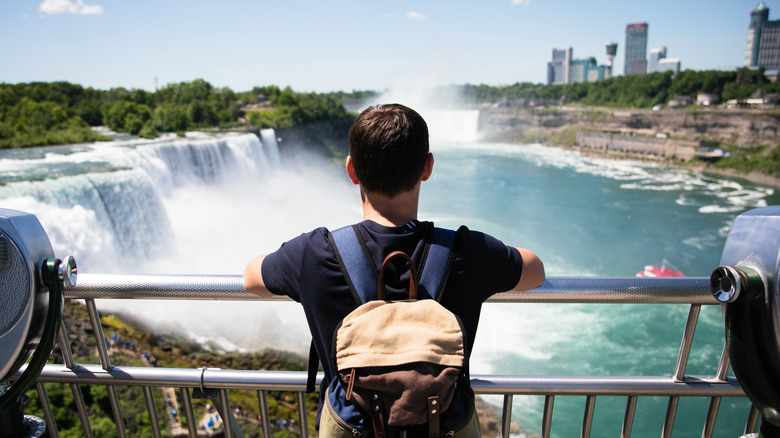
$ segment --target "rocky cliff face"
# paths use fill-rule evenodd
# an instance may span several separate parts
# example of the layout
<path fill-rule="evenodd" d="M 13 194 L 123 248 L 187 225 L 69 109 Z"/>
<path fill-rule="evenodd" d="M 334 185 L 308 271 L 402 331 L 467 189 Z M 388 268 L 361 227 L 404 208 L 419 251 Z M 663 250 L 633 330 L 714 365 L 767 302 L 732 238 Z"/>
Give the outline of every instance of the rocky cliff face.
<path fill-rule="evenodd" d="M 348 154 L 348 132 L 354 120 L 352 117 L 342 119 L 328 120 L 276 131 L 279 142 L 280 154 L 284 157 L 291 157 L 303 150 L 313 151 L 327 158 L 345 158 Z"/>
<path fill-rule="evenodd" d="M 666 109 L 658 111 L 644 110 L 536 110 L 513 108 L 490 108 L 482 111 L 480 115 L 480 130 L 484 133 L 514 131 L 520 136 L 531 130 L 538 130 L 541 134 L 551 135 L 563 128 L 575 126 L 583 129 L 616 132 L 654 134 L 665 134 L 671 137 L 687 140 L 712 140 L 744 147 L 780 143 L 780 114 L 776 111 L 746 110 L 710 110 Z"/>

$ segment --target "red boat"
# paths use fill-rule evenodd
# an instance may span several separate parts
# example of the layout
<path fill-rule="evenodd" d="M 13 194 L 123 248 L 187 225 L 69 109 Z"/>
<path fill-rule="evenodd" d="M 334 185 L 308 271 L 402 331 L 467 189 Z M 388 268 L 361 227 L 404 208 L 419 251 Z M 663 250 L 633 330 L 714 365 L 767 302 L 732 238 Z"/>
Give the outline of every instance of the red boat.
<path fill-rule="evenodd" d="M 685 277 L 678 269 L 673 266 L 664 258 L 660 265 L 649 265 L 645 266 L 644 270 L 640 271 L 635 275 L 638 277 Z"/>

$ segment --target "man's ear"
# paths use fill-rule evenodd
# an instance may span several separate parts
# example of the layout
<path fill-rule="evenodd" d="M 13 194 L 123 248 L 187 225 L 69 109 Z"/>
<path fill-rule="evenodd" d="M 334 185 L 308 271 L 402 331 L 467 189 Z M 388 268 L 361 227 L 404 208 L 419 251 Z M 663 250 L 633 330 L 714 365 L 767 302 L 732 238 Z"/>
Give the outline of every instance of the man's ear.
<path fill-rule="evenodd" d="M 421 181 L 425 181 L 431 177 L 434 161 L 433 154 L 429 153 L 426 158 L 426 159 L 422 175 Z"/>
<path fill-rule="evenodd" d="M 347 172 L 348 175 L 350 179 L 354 184 L 359 185 L 359 181 L 358 181 L 354 167 L 354 165 L 351 159 L 351 156 L 348 155 L 346 159 L 346 163 L 345 164 Z"/>

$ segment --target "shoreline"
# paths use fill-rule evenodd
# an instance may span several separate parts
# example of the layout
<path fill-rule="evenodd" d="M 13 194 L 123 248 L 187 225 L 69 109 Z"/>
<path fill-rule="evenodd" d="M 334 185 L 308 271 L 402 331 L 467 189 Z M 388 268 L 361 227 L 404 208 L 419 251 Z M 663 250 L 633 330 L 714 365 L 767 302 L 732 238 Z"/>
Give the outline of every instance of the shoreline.
<path fill-rule="evenodd" d="M 643 155 L 635 155 L 603 153 L 592 149 L 579 146 L 569 146 L 543 143 L 544 146 L 553 147 L 574 151 L 590 157 L 596 157 L 617 160 L 630 160 L 656 163 L 667 167 L 692 170 L 697 172 L 714 174 L 734 178 L 742 179 L 754 184 L 775 188 L 780 188 L 780 177 L 776 177 L 758 172 L 752 172 L 745 174 L 733 169 L 723 168 L 717 168 L 707 163 L 694 161 L 695 160 L 685 163 L 679 163 L 667 160 L 651 158 Z"/>

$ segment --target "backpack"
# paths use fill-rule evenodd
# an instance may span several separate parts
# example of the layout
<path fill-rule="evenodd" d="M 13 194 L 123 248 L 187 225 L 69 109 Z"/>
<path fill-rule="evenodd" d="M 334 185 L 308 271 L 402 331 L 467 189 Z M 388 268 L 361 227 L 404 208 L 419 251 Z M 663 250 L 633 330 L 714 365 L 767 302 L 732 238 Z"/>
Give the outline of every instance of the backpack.
<path fill-rule="evenodd" d="M 329 359 L 336 374 L 328 389 L 327 402 L 344 423 L 353 425 L 357 417 L 370 419 L 374 435 L 379 438 L 387 436 L 387 430 L 406 430 L 426 424 L 428 437 L 439 437 L 442 415 L 451 407 L 457 385 L 468 385 L 466 336 L 460 319 L 439 303 L 451 262 L 454 231 L 436 228 L 424 251 L 419 272 L 408 255 L 400 251 L 390 252 L 377 272 L 356 225 L 337 229 L 330 233 L 330 239 L 346 281 L 354 295 L 357 307 L 344 318 L 335 330 L 332 350 Z M 387 300 L 384 282 L 385 267 L 400 260 L 408 265 L 410 274 L 409 299 L 392 301 Z M 310 362 L 309 377 L 316 373 Z"/>

